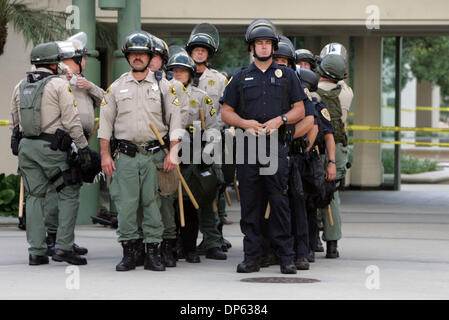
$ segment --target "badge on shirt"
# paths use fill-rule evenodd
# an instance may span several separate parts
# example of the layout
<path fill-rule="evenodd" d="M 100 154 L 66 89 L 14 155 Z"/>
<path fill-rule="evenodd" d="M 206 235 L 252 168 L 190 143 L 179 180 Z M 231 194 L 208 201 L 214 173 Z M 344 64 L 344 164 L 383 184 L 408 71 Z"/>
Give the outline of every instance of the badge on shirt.
<path fill-rule="evenodd" d="M 173 104 L 177 105 L 175 106 L 180 106 L 180 102 L 179 102 L 178 98 L 176 98 L 173 100 Z"/>
<path fill-rule="evenodd" d="M 67 90 L 68 88 L 68 92 L 72 93 L 72 90 L 70 85 L 68 85 Z"/>
<path fill-rule="evenodd" d="M 208 83 L 209 86 L 214 86 L 215 85 L 215 81 L 213 80 L 209 80 Z"/>
<path fill-rule="evenodd" d="M 308 97 L 309 100 L 312 101 L 312 97 L 310 91 L 309 92 L 308 88 L 304 88 L 304 92 Z"/>
<path fill-rule="evenodd" d="M 209 106 L 213 106 L 213 103 L 210 97 L 208 96 L 207 95 L 204 99 L 204 103 Z"/>
<path fill-rule="evenodd" d="M 77 102 L 74 98 L 73 102 L 74 101 L 73 103 L 74 107 L 77 107 Z"/>
<path fill-rule="evenodd" d="M 192 99 L 191 101 L 190 99 L 190 106 L 195 107 L 199 104 L 198 103 L 197 101 Z"/>
<path fill-rule="evenodd" d="M 277 78 L 281 78 L 283 75 L 283 73 L 281 69 L 276 69 L 275 71 L 275 75 Z"/>
<path fill-rule="evenodd" d="M 170 93 L 176 96 L 176 92 L 174 86 L 172 85 L 171 84 L 169 89 Z"/>
<path fill-rule="evenodd" d="M 212 116 L 216 113 L 216 109 L 212 107 L 210 112 L 210 116 Z"/>
<path fill-rule="evenodd" d="M 101 107 L 105 105 L 106 103 L 106 101 L 104 97 L 103 98 L 100 104 Z"/>
<path fill-rule="evenodd" d="M 327 109 L 328 108 L 323 108 L 321 111 L 322 116 L 328 121 L 331 121 L 331 118 L 329 113 Z"/>

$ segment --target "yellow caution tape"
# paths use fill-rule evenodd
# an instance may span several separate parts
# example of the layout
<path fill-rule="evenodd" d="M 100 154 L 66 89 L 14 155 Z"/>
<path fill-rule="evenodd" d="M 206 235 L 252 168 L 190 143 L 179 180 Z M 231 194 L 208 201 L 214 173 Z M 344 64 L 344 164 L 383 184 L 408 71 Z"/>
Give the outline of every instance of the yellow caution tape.
<path fill-rule="evenodd" d="M 426 132 L 449 132 L 449 128 L 442 128 L 422 127 L 418 128 L 414 127 L 399 127 L 379 126 L 357 125 L 348 125 L 347 128 L 348 130 L 357 131 L 405 131 Z"/>
<path fill-rule="evenodd" d="M 348 140 L 349 143 L 371 143 L 384 144 L 382 143 L 389 144 L 393 144 L 398 145 L 405 144 L 421 146 L 436 146 L 449 147 L 449 143 L 440 143 L 420 142 L 415 142 L 395 141 L 375 140 L 352 139 L 351 139 Z"/>
<path fill-rule="evenodd" d="M 416 112 L 417 110 L 430 111 L 434 110 L 445 111 L 449 111 L 449 107 L 440 107 L 422 106 L 417 106 L 416 109 L 401 108 L 401 111 L 412 112 Z M 385 108 L 395 109 L 395 107 L 393 106 L 382 106 Z"/>

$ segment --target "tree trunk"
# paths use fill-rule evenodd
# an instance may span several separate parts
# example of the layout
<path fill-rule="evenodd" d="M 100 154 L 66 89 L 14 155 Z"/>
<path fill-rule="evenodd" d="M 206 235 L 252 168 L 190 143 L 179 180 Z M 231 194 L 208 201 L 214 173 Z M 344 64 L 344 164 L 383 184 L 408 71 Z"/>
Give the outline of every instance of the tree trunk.
<path fill-rule="evenodd" d="M 1 24 L 0 27 L 0 57 L 4 52 L 4 47 L 6 42 L 7 34 L 7 24 Z"/>

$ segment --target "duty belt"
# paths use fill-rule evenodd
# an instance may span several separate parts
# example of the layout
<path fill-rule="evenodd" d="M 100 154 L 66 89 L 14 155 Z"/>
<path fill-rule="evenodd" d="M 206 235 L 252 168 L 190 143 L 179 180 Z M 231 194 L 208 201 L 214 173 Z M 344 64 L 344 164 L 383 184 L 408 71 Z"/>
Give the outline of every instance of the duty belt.
<path fill-rule="evenodd" d="M 135 157 L 136 152 L 139 152 L 144 155 L 147 155 L 148 153 L 153 154 L 161 150 L 160 144 L 157 140 L 136 144 L 130 141 L 126 140 L 118 140 L 118 145 L 117 147 L 118 151 L 123 153 L 131 157 Z"/>
<path fill-rule="evenodd" d="M 46 141 L 52 143 L 55 138 L 55 135 L 53 134 L 42 133 L 38 136 L 24 137 L 25 138 L 35 140 L 41 140 Z"/>

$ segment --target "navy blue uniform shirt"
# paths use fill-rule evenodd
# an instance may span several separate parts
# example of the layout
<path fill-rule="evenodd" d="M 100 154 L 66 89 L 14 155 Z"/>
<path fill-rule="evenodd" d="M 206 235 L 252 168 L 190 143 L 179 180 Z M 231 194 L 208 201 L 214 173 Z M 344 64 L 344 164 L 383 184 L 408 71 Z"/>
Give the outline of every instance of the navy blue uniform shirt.
<path fill-rule="evenodd" d="M 308 98 L 301 88 L 300 83 L 295 73 L 292 69 L 278 65 L 274 60 L 267 70 L 263 72 L 252 63 L 249 67 L 236 72 L 226 87 L 221 101 L 232 107 L 241 118 L 249 120 L 256 120 L 260 123 L 264 123 L 289 111 L 290 105 Z M 283 103 L 283 90 L 282 81 L 287 81 L 288 85 L 287 95 L 288 111 L 283 110 L 282 101 Z M 240 85 L 242 73 L 244 74 L 243 84 L 244 104 L 245 102 L 244 111 L 240 103 Z"/>
<path fill-rule="evenodd" d="M 325 135 L 329 133 L 334 133 L 334 128 L 331 121 L 330 115 L 327 109 L 323 104 L 318 102 L 316 98 L 313 98 L 313 104 L 315 104 L 316 111 L 318 116 L 320 134 L 321 132 L 324 136 Z"/>

